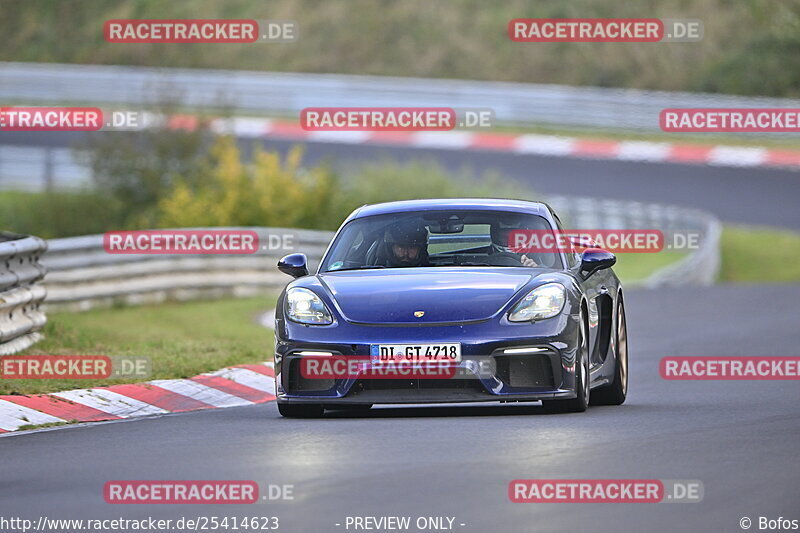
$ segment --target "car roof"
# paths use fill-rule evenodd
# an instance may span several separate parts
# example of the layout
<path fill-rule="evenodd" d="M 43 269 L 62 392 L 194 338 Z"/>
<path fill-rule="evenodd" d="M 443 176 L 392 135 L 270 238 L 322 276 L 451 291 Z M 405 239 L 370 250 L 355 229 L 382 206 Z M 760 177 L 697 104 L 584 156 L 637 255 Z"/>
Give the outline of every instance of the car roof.
<path fill-rule="evenodd" d="M 504 211 L 534 214 L 548 218 L 548 205 L 542 202 L 507 199 L 479 198 L 448 198 L 446 199 L 428 199 L 397 201 L 362 206 L 353 212 L 347 219 L 350 220 L 369 216 L 416 211 L 426 211 L 446 209 L 451 210 L 471 210 Z"/>

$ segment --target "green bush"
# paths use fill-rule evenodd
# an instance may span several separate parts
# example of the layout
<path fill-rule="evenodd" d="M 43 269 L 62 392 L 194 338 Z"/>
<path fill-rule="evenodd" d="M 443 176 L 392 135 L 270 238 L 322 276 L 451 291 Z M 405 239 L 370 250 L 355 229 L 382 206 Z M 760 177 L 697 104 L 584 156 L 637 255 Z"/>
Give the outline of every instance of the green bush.
<path fill-rule="evenodd" d="M 99 193 L 114 199 L 120 210 L 121 223 L 126 226 L 151 226 L 155 219 L 154 209 L 159 199 L 169 192 L 177 180 L 195 184 L 208 174 L 205 167 L 208 163 L 207 148 L 214 137 L 208 130 L 207 123 L 200 119 L 194 128 L 170 128 L 163 124 L 132 132 L 117 132 L 91 137 L 81 148 L 85 149 L 79 153 L 84 157 L 92 171 L 94 186 Z M 176 102 L 165 98 L 156 107 L 155 111 L 163 116 L 175 116 Z"/>
<path fill-rule="evenodd" d="M 156 205 L 156 226 L 163 227 L 233 226 L 271 226 L 319 229 L 335 229 L 349 212 L 363 204 L 418 198 L 472 196 L 476 197 L 513 196 L 513 191 L 493 175 L 478 181 L 467 175 L 458 179 L 434 164 L 415 163 L 402 165 L 392 162 L 375 163 L 363 167 L 350 176 L 342 179 L 325 166 L 306 168 L 301 165 L 302 150 L 295 146 L 282 160 L 279 154 L 256 149 L 251 163 L 244 162 L 233 139 L 222 137 L 211 148 L 205 176 L 198 180 L 177 180 L 171 190 Z"/>
<path fill-rule="evenodd" d="M 112 229 L 119 229 L 122 219 L 120 206 L 112 197 L 95 192 L 46 193 L 2 192 L 0 196 L 0 228 L 19 233 L 35 235 L 45 238 L 63 237 L 99 233 Z"/>
<path fill-rule="evenodd" d="M 233 138 L 221 136 L 211 148 L 207 159 L 202 166 L 203 176 L 199 179 L 177 179 L 169 191 L 157 203 L 155 224 L 159 227 L 236 226 L 272 226 L 318 228 L 329 227 L 340 214 L 337 210 L 341 203 L 336 177 L 325 167 L 301 168 L 301 150 L 293 148 L 282 161 L 279 153 L 269 153 L 257 147 L 250 163 L 244 162 Z"/>
<path fill-rule="evenodd" d="M 0 192 L 0 229 L 52 238 L 104 232 L 110 230 L 176 227 L 227 226 L 268 226 L 334 230 L 352 210 L 364 204 L 407 199 L 443 197 L 515 197 L 515 191 L 496 176 L 486 175 L 478 179 L 463 171 L 456 177 L 434 163 L 419 162 L 404 164 L 388 161 L 372 163 L 340 176 L 324 165 L 303 166 L 301 147 L 292 148 L 285 156 L 256 147 L 250 161 L 245 161 L 234 139 L 227 137 L 196 138 L 189 143 L 185 133 L 177 132 L 171 138 L 162 131 L 116 139 L 116 144 L 104 143 L 93 145 L 90 159 L 98 163 L 119 157 L 118 161 L 105 164 L 95 177 L 97 189 L 93 191 L 45 193 Z M 142 137 L 148 135 L 161 140 L 161 146 Z M 165 169 L 166 177 L 157 175 L 158 168 Z"/>

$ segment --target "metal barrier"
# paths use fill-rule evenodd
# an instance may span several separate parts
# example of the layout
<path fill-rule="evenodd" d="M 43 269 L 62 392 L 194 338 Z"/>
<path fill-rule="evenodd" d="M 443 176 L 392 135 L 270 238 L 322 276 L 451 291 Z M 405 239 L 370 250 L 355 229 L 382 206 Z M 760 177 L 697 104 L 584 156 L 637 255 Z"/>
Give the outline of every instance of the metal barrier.
<path fill-rule="evenodd" d="M 85 153 L 68 148 L 25 146 L 0 146 L 0 189 L 38 192 L 48 190 L 76 190 L 93 187 L 92 171 Z"/>
<path fill-rule="evenodd" d="M 79 310 L 112 306 L 118 303 L 129 304 L 155 303 L 227 296 L 244 297 L 263 294 L 266 289 L 281 289 L 289 279 L 276 269 L 277 260 L 287 253 L 302 252 L 308 256 L 310 269 L 316 267 L 333 234 L 329 232 L 281 228 L 249 227 L 245 228 L 213 228 L 218 229 L 243 229 L 255 231 L 261 244 L 267 248 L 250 255 L 142 255 L 108 254 L 103 247 L 103 235 L 94 235 L 51 240 L 49 249 L 43 260 L 48 269 L 47 287 L 48 291 L 47 310 Z M 277 236 L 282 243 L 282 236 L 291 236 L 291 247 L 269 246 Z"/>
<path fill-rule="evenodd" d="M 25 102 L 31 104 L 89 102 L 97 106 L 146 106 L 159 103 L 166 95 L 180 95 L 182 106 L 209 109 L 227 109 L 232 103 L 237 110 L 262 114 L 297 114 L 301 109 L 314 106 L 375 107 L 415 107 L 492 108 L 498 122 L 521 125 L 537 124 L 576 127 L 659 130 L 659 112 L 665 108 L 706 108 L 715 107 L 738 108 L 799 108 L 800 100 L 711 94 L 537 84 L 329 74 L 308 74 L 215 70 L 0 62 L 0 100 Z"/>
<path fill-rule="evenodd" d="M 664 233 L 667 240 L 677 233 L 698 235 L 698 245 L 678 261 L 656 271 L 643 281 L 642 285 L 648 287 L 686 285 L 710 285 L 715 282 L 720 266 L 720 241 L 722 226 L 718 219 L 706 212 L 700 210 L 675 206 L 616 200 L 600 200 L 592 198 L 555 196 L 549 198 L 549 203 L 567 226 L 578 229 L 658 229 Z"/>
<path fill-rule="evenodd" d="M 12 354 L 27 348 L 42 338 L 40 332 L 46 321 L 46 316 L 39 306 L 45 298 L 46 292 L 43 286 L 36 283 L 44 278 L 46 270 L 38 261 L 47 248 L 47 243 L 40 238 L 0 232 L 0 355 Z"/>
<path fill-rule="evenodd" d="M 277 228 L 214 228 L 219 229 L 245 229 L 257 231 L 262 246 L 279 236 L 291 235 L 292 248 L 263 249 L 253 255 L 123 255 L 109 254 L 104 251 L 102 234 L 52 240 L 43 261 L 49 270 L 47 309 L 85 310 L 95 307 L 112 306 L 116 303 L 134 304 L 226 296 L 251 296 L 282 288 L 290 279 L 275 268 L 278 258 L 286 253 L 301 252 L 308 254 L 310 270 L 316 268 L 332 236 L 333 232 Z M 553 197 L 548 200 L 568 227 L 583 229 L 660 229 L 666 233 L 693 232 L 699 235 L 700 247 L 687 253 L 686 257 L 655 273 L 643 283 L 647 286 L 682 284 L 713 284 L 719 265 L 719 224 L 715 218 L 703 212 L 675 207 L 624 201 L 610 201 L 582 198 Z"/>

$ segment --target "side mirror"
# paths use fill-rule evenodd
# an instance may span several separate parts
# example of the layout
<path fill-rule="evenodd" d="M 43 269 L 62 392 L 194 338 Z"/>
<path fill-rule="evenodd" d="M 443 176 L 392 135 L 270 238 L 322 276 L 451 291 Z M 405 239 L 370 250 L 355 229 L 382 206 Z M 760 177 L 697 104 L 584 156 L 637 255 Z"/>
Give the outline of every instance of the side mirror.
<path fill-rule="evenodd" d="M 302 277 L 308 275 L 307 260 L 306 255 L 301 253 L 296 253 L 294 254 L 286 255 L 278 261 L 277 266 L 280 271 L 293 277 L 296 278 Z"/>
<path fill-rule="evenodd" d="M 616 256 L 611 252 L 598 248 L 591 248 L 584 251 L 581 256 L 581 260 L 580 271 L 585 279 L 597 271 L 610 268 L 616 263 Z"/>

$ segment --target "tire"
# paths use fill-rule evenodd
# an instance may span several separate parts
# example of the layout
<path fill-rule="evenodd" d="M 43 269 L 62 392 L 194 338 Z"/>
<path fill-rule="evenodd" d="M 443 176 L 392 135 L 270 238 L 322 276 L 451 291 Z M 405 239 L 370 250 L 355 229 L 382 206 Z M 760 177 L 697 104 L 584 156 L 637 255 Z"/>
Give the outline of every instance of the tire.
<path fill-rule="evenodd" d="M 292 418 L 317 418 L 322 416 L 324 412 L 323 406 L 319 404 L 298 404 L 278 403 L 278 408 L 279 412 L 283 417 Z"/>
<path fill-rule="evenodd" d="M 623 301 L 620 297 L 617 306 L 616 349 L 613 382 L 594 391 L 592 395 L 592 405 L 620 405 L 624 403 L 626 399 L 628 386 L 628 358 L 627 325 Z"/>
<path fill-rule="evenodd" d="M 576 356 L 576 390 L 577 394 L 575 398 L 564 400 L 543 400 L 542 404 L 547 411 L 559 413 L 578 412 L 585 412 L 589 404 L 591 391 L 590 386 L 588 332 L 585 316 L 581 312 L 579 333 Z"/>

